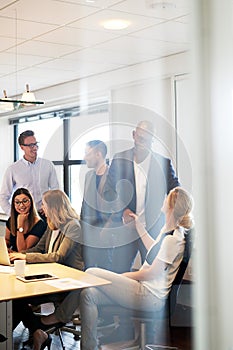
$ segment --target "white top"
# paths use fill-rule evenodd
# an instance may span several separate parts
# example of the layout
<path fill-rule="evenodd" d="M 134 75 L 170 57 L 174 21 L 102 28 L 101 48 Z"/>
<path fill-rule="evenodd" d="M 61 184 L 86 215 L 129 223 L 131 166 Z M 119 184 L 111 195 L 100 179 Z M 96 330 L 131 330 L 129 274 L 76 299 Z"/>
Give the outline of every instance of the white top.
<path fill-rule="evenodd" d="M 150 152 L 143 162 L 139 163 L 138 163 L 134 161 L 134 173 L 135 177 L 136 195 L 136 214 L 140 217 L 140 221 L 143 225 L 144 227 L 146 226 L 145 211 L 145 198 L 146 194 L 147 182 L 149 168 L 151 157 L 151 156 Z"/>
<path fill-rule="evenodd" d="M 169 292 L 178 269 L 182 260 L 185 246 L 185 242 L 184 235 L 185 229 L 182 227 L 180 227 L 174 231 L 173 235 L 167 235 L 163 240 L 160 249 L 158 253 L 157 258 L 169 265 L 168 266 L 167 269 L 163 271 L 164 272 L 157 276 L 152 280 L 142 281 L 140 282 L 155 295 L 161 299 L 166 298 Z M 150 265 L 145 261 L 141 269 L 147 268 Z M 158 241 L 161 235 L 164 231 L 162 229 L 155 243 Z M 149 249 L 151 250 L 154 245 Z"/>
<path fill-rule="evenodd" d="M 1 189 L 0 196 L 0 205 L 6 214 L 10 216 L 10 209 L 11 207 L 10 202 L 12 195 L 17 188 L 27 188 L 31 193 L 34 199 L 37 209 L 40 210 L 42 203 L 42 197 L 43 193 L 50 189 L 58 189 L 59 185 L 56 173 L 55 168 L 52 162 L 46 159 L 41 158 L 37 158 L 34 163 L 29 162 L 23 158 L 10 165 L 7 169 L 4 176 Z"/>
<path fill-rule="evenodd" d="M 53 245 L 55 241 L 59 234 L 60 230 L 58 228 L 57 230 L 53 230 L 51 236 L 50 243 L 49 241 L 48 253 L 51 253 L 53 250 Z"/>

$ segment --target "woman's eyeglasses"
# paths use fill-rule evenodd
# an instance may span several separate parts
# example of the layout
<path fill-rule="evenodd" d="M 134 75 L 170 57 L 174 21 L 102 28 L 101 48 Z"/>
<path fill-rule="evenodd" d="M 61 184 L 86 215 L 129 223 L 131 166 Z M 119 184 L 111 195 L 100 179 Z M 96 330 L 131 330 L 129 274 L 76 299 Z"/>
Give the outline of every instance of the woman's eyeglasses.
<path fill-rule="evenodd" d="M 18 206 L 21 204 L 26 205 L 30 202 L 30 199 L 23 199 L 22 201 L 16 200 L 14 202 L 15 205 Z"/>

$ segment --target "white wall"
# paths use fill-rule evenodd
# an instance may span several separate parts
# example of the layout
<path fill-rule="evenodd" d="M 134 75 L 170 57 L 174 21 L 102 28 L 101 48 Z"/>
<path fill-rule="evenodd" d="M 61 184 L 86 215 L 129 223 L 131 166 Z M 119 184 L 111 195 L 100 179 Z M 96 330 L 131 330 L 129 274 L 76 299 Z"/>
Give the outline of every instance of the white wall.
<path fill-rule="evenodd" d="M 3 118 L 1 119 L 0 120 L 0 168 L 0 187 L 1 185 L 2 179 L 5 171 L 8 166 L 13 162 L 13 127 L 9 125 L 8 120 Z M 1 206 L 0 208 L 0 213 L 1 211 Z"/>
<path fill-rule="evenodd" d="M 113 138 L 119 140 L 118 143 L 113 144 L 113 153 L 127 148 L 132 145 L 132 131 L 140 120 L 151 120 L 154 124 L 156 129 L 154 145 L 153 146 L 154 150 L 168 157 L 172 158 L 174 164 L 176 163 L 175 154 L 175 141 L 174 118 L 174 108 L 172 88 L 172 78 L 163 78 L 155 77 L 139 82 L 128 84 L 125 86 L 120 86 L 111 91 L 111 120 L 113 124 Z"/>
<path fill-rule="evenodd" d="M 177 125 L 177 162 L 179 177 L 183 187 L 192 192 L 193 190 L 193 171 L 195 171 L 195 167 L 192 166 L 193 161 L 197 147 L 197 138 L 195 132 L 195 114 L 193 113 L 194 109 L 192 94 L 193 88 L 192 86 L 193 82 L 190 75 L 184 75 L 182 76 L 176 77 L 175 81 L 176 93 L 176 103 Z M 194 175 L 199 177 L 199 174 Z"/>

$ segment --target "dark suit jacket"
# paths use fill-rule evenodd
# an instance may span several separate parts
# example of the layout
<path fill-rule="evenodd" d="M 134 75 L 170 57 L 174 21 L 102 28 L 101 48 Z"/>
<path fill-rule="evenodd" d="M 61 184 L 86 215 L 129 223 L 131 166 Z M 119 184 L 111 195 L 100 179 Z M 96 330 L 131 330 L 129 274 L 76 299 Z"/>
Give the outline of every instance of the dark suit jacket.
<path fill-rule="evenodd" d="M 170 159 L 164 157 L 152 151 L 148 174 L 145 202 L 145 207 L 146 227 L 149 233 L 155 238 L 158 234 L 164 222 L 163 214 L 161 214 L 161 209 L 166 194 L 168 194 L 171 189 L 180 185 Z M 128 208 L 135 212 L 136 208 L 136 194 L 134 168 L 133 160 L 134 158 L 134 150 L 133 148 L 116 154 L 113 159 L 109 171 L 105 191 L 105 198 L 111 202 L 112 210 L 113 212 L 118 213 L 118 219 L 120 220 L 124 209 Z"/>
<path fill-rule="evenodd" d="M 103 199 L 103 189 L 105 184 L 108 171 L 108 167 L 105 172 L 102 176 L 98 188 L 97 192 L 96 185 L 96 174 L 95 170 L 91 170 L 87 173 L 85 177 L 84 192 L 81 210 L 81 220 L 86 222 L 94 226 L 102 226 L 102 222 L 105 222 L 106 218 L 106 208 L 102 205 L 104 204 Z"/>
<path fill-rule="evenodd" d="M 103 194 L 108 171 L 107 168 L 105 172 L 102 176 L 97 191 L 96 186 L 96 174 L 95 170 L 90 170 L 86 175 L 85 179 L 84 192 L 81 210 L 81 223 L 83 234 L 84 241 L 84 245 L 95 247 L 99 248 L 108 247 L 109 245 L 108 241 L 104 241 L 101 235 L 103 234 L 105 225 L 106 225 L 111 214 L 109 211 L 109 204 L 104 201 Z"/>

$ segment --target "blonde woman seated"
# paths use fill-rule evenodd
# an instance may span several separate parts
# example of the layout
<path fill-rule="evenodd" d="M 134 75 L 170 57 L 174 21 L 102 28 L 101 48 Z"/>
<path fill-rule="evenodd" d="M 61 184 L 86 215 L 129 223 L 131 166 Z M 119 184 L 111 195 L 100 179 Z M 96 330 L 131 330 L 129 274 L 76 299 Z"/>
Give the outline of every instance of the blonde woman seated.
<path fill-rule="evenodd" d="M 59 190 L 51 190 L 44 193 L 42 199 L 43 209 L 47 218 L 48 228 L 36 246 L 20 253 L 14 252 L 9 254 L 11 262 L 17 259 L 24 259 L 28 263 L 43 263 L 54 262 L 82 270 L 83 268 L 83 262 L 81 252 L 81 243 L 82 238 L 78 215 L 72 207 L 68 197 L 65 193 Z M 44 349 L 46 346 L 50 348 L 51 339 L 46 333 L 38 329 L 37 322 L 35 322 L 35 317 L 31 309 L 28 304 L 36 305 L 50 301 L 59 302 L 66 296 L 66 293 L 59 293 L 51 295 L 47 295 L 39 297 L 23 299 L 19 299 L 13 302 L 13 327 L 14 329 L 21 320 L 33 336 L 34 350 Z"/>
<path fill-rule="evenodd" d="M 193 225 L 192 215 L 193 201 L 191 195 L 182 188 L 178 187 L 170 191 L 164 202 L 162 209 L 165 215 L 165 224 L 156 240 L 151 237 L 140 223 L 136 215 L 132 213 L 130 214 L 135 220 L 137 230 L 144 244 L 148 251 L 145 262 L 139 271 L 118 274 L 105 270 L 97 268 L 91 268 L 86 271 L 89 273 L 104 278 L 112 282 L 112 284 L 94 288 L 83 289 L 80 296 L 78 291 L 71 291 L 54 313 L 48 316 L 42 317 L 42 321 L 47 324 L 59 321 L 66 322 L 70 317 L 66 318 L 68 310 L 72 314 L 79 303 L 80 305 L 82 325 L 81 330 L 81 350 L 97 350 L 97 331 L 98 307 L 104 305 L 118 305 L 133 309 L 147 311 L 159 311 L 164 307 L 166 299 L 168 295 L 184 254 L 186 230 L 189 230 Z"/>
<path fill-rule="evenodd" d="M 11 214 L 9 218 L 6 223 L 6 227 L 5 238 L 8 248 L 14 251 L 21 251 L 32 247 L 36 245 L 36 244 L 42 236 L 46 229 L 47 225 L 40 217 L 35 207 L 34 201 L 32 196 L 30 192 L 25 188 L 18 188 L 14 193 L 12 197 L 11 208 Z"/>

